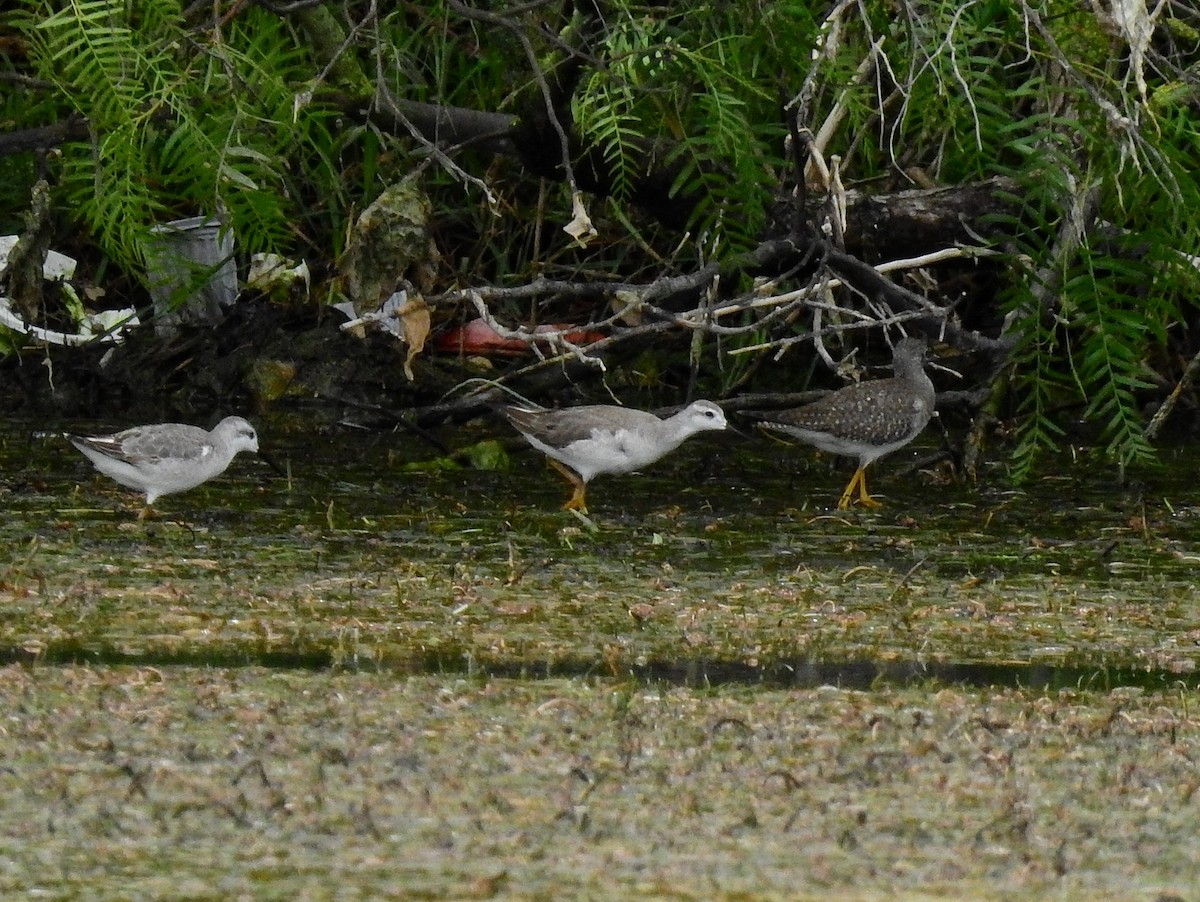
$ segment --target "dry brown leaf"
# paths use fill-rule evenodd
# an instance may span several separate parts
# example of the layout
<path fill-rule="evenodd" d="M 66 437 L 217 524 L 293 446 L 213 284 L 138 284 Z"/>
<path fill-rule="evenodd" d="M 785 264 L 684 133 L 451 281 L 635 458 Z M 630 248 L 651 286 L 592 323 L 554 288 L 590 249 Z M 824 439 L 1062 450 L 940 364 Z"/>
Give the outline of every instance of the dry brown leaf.
<path fill-rule="evenodd" d="M 431 329 L 431 321 L 430 308 L 421 296 L 411 297 L 397 313 L 403 323 L 404 339 L 408 347 L 404 367 L 405 375 L 410 382 L 414 380 L 412 365 L 414 359 L 423 349 Z"/>

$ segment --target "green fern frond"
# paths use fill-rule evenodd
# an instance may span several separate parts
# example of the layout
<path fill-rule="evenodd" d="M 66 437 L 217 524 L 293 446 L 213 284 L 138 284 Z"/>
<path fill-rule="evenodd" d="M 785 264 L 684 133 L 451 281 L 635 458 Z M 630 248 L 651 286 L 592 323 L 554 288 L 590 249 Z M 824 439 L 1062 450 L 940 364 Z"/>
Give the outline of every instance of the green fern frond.
<path fill-rule="evenodd" d="M 1082 336 L 1075 363 L 1083 394 L 1087 401 L 1085 417 L 1101 425 L 1108 455 L 1123 465 L 1154 462 L 1155 452 L 1145 439 L 1136 392 L 1151 387 L 1145 363 L 1152 341 L 1162 341 L 1162 330 L 1148 322 L 1137 300 L 1143 288 L 1155 282 L 1153 269 L 1129 255 L 1118 256 L 1085 248 L 1075 273 L 1064 283 L 1064 294 L 1078 300 L 1072 323 Z"/>
<path fill-rule="evenodd" d="M 1072 388 L 1064 379 L 1057 364 L 1060 354 L 1060 342 L 1055 324 L 1044 317 L 1026 283 L 1009 301 L 1015 309 L 1026 312 L 1012 326 L 1023 337 L 1012 356 L 1012 377 L 1018 384 L 1020 401 L 1017 406 L 1018 425 L 1016 442 L 1011 461 L 1011 476 L 1017 483 L 1028 477 L 1042 453 L 1059 451 L 1059 442 L 1065 431 L 1057 424 L 1054 412 L 1062 400 L 1074 392 Z"/>
<path fill-rule="evenodd" d="M 706 9 L 694 28 L 683 30 L 671 18 L 636 14 L 630 8 L 606 34 L 603 50 L 605 67 L 583 83 L 573 98 L 574 123 L 589 147 L 600 150 L 608 168 L 615 198 L 628 198 L 635 176 L 647 173 L 652 165 L 665 165 L 677 170 L 671 192 L 697 200 L 689 226 L 694 234 L 708 234 L 725 253 L 740 250 L 760 237 L 781 161 L 782 126 L 764 134 L 762 112 L 779 100 L 762 86 L 757 70 L 768 47 L 745 36 L 744 29 L 717 29 L 723 15 L 718 9 Z M 651 159 L 649 149 L 670 148 L 664 160 Z"/>
<path fill-rule="evenodd" d="M 295 86 L 311 78 L 311 63 L 278 17 L 263 10 L 246 10 L 209 41 L 186 32 L 180 3 L 170 0 L 132 6 L 122 0 L 70 0 L 65 5 L 29 0 L 19 26 L 29 38 L 38 70 L 88 121 L 94 140 L 63 147 L 62 189 L 68 206 L 90 227 L 102 248 L 133 274 L 140 274 L 151 226 L 164 220 L 199 214 L 228 216 L 242 250 L 282 250 L 294 240 L 295 208 L 313 188 L 287 182 L 292 173 L 280 162 L 307 154 L 315 179 L 325 176 L 328 197 L 341 191 L 335 139 L 323 121 L 329 115 L 318 106 L 294 110 Z"/>
<path fill-rule="evenodd" d="M 647 170 L 646 136 L 642 129 L 640 116 L 635 113 L 632 92 L 622 85 L 597 84 L 591 86 L 591 90 L 574 99 L 572 112 L 579 131 L 587 147 L 598 149 L 607 166 L 612 188 L 612 195 L 619 200 L 627 199 L 633 191 L 637 176 Z"/>

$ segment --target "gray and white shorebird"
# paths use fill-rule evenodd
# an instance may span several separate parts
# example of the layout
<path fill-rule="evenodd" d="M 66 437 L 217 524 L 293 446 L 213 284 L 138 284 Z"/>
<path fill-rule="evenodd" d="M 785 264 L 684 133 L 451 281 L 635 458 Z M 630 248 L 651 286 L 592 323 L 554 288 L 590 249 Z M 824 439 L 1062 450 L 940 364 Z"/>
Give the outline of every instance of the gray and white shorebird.
<path fill-rule="evenodd" d="M 727 423 L 723 410 L 711 401 L 699 400 L 665 419 L 645 411 L 609 405 L 593 405 L 555 410 L 535 409 L 511 406 L 504 409 L 505 416 L 532 446 L 547 456 L 549 463 L 571 483 L 574 492 L 563 508 L 586 513 L 586 487 L 591 480 L 600 474 L 624 474 L 646 467 L 678 447 L 691 436 L 703 431 L 726 429 Z"/>
<path fill-rule="evenodd" d="M 871 507 L 881 506 L 867 492 L 865 470 L 872 462 L 912 442 L 924 429 L 935 412 L 935 389 L 924 368 L 928 345 L 922 337 L 906 337 L 895 345 L 893 356 L 894 377 L 850 385 L 833 392 L 814 403 L 790 410 L 746 412 L 763 428 L 793 436 L 820 449 L 834 454 L 858 458 L 858 468 L 838 501 L 838 509 L 847 509 L 857 488 L 860 504 Z"/>
<path fill-rule="evenodd" d="M 188 424 L 168 423 L 139 426 L 109 435 L 91 437 L 68 434 L 67 439 L 91 461 L 100 472 L 121 484 L 145 494 L 147 507 L 161 496 L 191 489 L 223 473 L 237 454 L 242 451 L 258 452 L 258 438 L 255 428 L 240 416 L 225 417 L 211 432 Z"/>

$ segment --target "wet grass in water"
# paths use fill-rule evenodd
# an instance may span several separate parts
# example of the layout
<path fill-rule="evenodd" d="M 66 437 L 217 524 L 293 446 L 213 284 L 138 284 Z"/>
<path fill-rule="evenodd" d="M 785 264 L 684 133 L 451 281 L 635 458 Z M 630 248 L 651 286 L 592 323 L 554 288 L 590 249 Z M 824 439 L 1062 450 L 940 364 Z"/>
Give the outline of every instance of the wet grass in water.
<path fill-rule="evenodd" d="M 0 783 L 6 800 L 0 889 L 10 898 L 37 890 L 39 898 L 129 899 L 630 898 L 654 899 L 1166 898 L 1196 889 L 1200 842 L 1194 829 L 1200 732 L 1187 700 L 1179 694 L 989 691 L 937 688 L 771 691 L 729 687 L 707 691 L 603 680 L 473 680 L 296 670 L 96 667 L 0 668 L 0 702 L 8 712 Z"/>
<path fill-rule="evenodd" d="M 348 441 L 294 460 L 291 483 L 248 460 L 214 483 L 160 503 L 158 520 L 138 522 L 135 497 L 96 477 L 81 458 L 57 456 L 18 468 L 6 500 L 9 513 L 1 535 L 11 560 L 0 576 L 9 599 L 0 626 L 0 646 L 55 658 L 89 652 L 98 660 L 187 659 L 326 654 L 333 663 L 421 670 L 424 661 L 479 668 L 588 662 L 615 675 L 649 662 L 718 661 L 748 665 L 798 660 L 1030 664 L 1191 672 L 1199 655 L 1192 507 L 1148 502 L 1111 488 L 1056 480 L 1019 492 L 921 486 L 922 475 L 880 480 L 894 493 L 883 513 L 839 513 L 817 508 L 812 496 L 838 476 L 813 465 L 803 480 L 733 447 L 699 450 L 712 474 L 684 487 L 697 460 L 682 453 L 645 476 L 597 482 L 593 497 L 594 531 L 558 509 L 563 486 L 539 465 L 502 473 L 407 473 L 375 446 L 375 457 Z"/>
<path fill-rule="evenodd" d="M 2 671 L 10 727 L 0 739 L 11 806 L 3 820 L 9 894 L 41 886 L 47 898 L 288 898 L 565 898 L 873 898 L 922 894 L 990 899 L 1053 893 L 1066 899 L 1197 890 L 1191 813 L 1197 734 L 1191 678 L 1200 654 L 1197 524 L 1183 465 L 1130 490 L 1110 485 L 1103 470 L 1078 467 L 1023 488 L 942 486 L 885 462 L 872 483 L 889 503 L 879 514 L 829 511 L 845 478 L 806 452 L 716 439 L 693 442 L 643 476 L 597 481 L 589 494 L 596 530 L 559 511 L 566 487 L 531 454 L 507 472 L 405 470 L 422 453 L 374 436 L 275 437 L 275 455 L 291 462 L 290 482 L 243 457 L 218 481 L 160 502 L 157 520 L 137 522 L 137 498 L 96 475 L 82 458 L 11 423 L 1 441 L 0 655 L 26 664 Z"/>

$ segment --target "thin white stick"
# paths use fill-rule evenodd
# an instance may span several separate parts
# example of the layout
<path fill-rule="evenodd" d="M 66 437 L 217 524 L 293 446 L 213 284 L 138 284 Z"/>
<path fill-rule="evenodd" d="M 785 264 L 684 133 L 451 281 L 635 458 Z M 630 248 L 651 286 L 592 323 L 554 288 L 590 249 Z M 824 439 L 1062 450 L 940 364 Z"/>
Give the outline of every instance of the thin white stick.
<path fill-rule="evenodd" d="M 917 257 L 888 261 L 873 267 L 877 272 L 881 273 L 918 268 L 951 259 L 956 259 L 998 255 L 998 251 L 977 247 L 947 248 Z M 811 286 L 777 295 L 763 297 L 747 303 L 726 306 L 712 310 L 712 316 L 717 317 L 752 309 L 760 309 L 782 305 L 808 296 L 840 287 L 845 283 L 839 279 L 828 279 Z"/>

